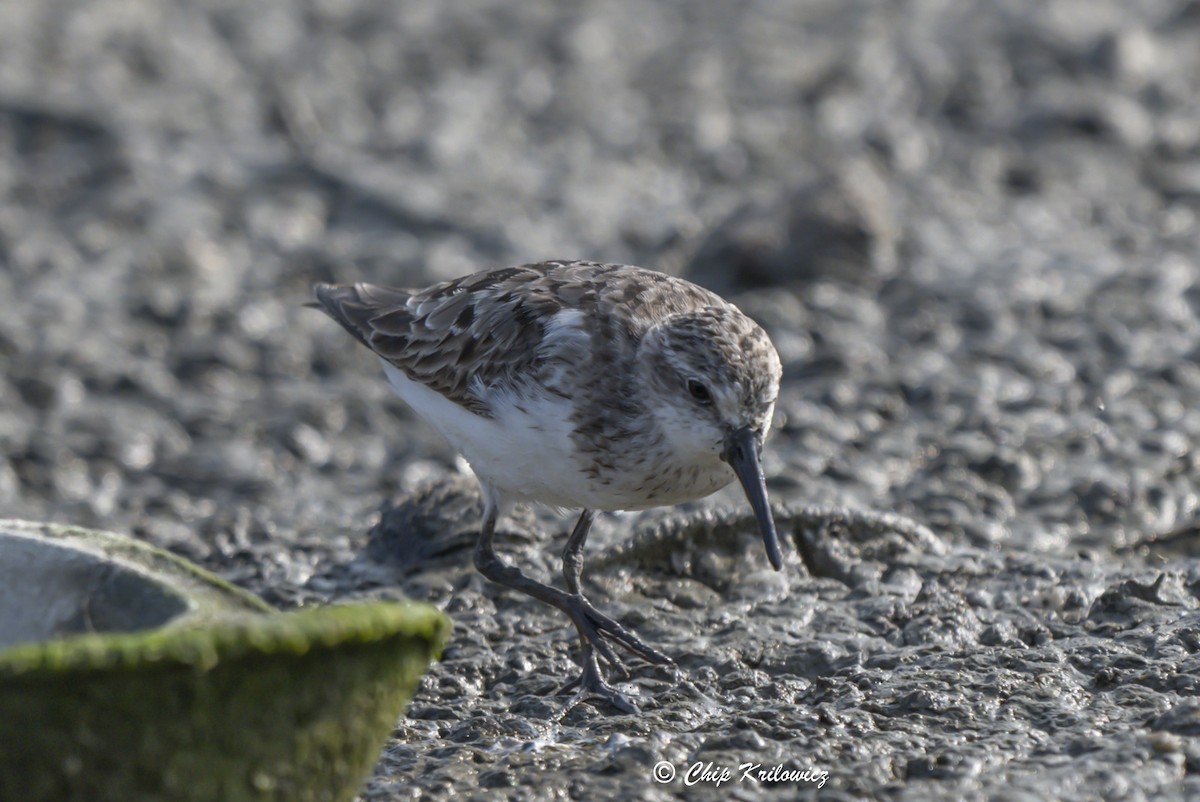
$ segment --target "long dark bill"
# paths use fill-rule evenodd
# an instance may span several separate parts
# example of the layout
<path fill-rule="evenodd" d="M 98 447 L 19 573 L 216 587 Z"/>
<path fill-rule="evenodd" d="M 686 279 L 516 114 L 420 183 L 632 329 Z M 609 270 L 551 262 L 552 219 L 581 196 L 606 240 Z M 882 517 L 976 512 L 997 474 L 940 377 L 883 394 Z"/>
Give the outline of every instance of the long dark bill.
<path fill-rule="evenodd" d="M 783 559 L 772 513 L 769 504 L 759 454 L 761 443 L 756 433 L 747 426 L 731 433 L 726 440 L 723 458 L 734 470 L 754 511 L 764 542 L 768 557 L 775 570 L 782 570 Z"/>

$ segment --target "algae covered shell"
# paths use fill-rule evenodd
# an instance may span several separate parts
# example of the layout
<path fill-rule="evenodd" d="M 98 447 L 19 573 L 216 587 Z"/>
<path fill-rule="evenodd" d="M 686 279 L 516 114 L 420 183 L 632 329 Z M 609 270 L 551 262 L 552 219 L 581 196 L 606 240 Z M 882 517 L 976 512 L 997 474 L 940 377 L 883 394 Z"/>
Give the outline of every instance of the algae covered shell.
<path fill-rule="evenodd" d="M 41 538 L 49 549 L 83 549 L 86 555 L 58 554 L 78 569 L 100 553 L 108 559 L 108 579 L 93 587 L 107 604 L 119 599 L 161 602 L 176 613 L 152 628 L 54 635 L 47 640 L 22 642 L 0 650 L 0 801 L 253 800 L 334 801 L 351 799 L 429 663 L 438 655 L 449 631 L 449 620 L 434 608 L 415 603 L 371 602 L 280 612 L 176 557 L 115 534 L 8 521 L 0 523 L 0 554 L 19 540 L 22 549 Z M 0 556 L 0 584 L 14 580 L 0 596 L 0 619 L 17 604 L 15 566 Z M 144 611 L 126 615 L 105 609 L 99 619 L 124 624 L 153 617 Z M 59 610 L 49 617 L 79 628 L 80 616 Z M 79 569 L 74 579 L 85 583 L 94 573 Z M 130 590 L 143 578 L 155 590 Z"/>

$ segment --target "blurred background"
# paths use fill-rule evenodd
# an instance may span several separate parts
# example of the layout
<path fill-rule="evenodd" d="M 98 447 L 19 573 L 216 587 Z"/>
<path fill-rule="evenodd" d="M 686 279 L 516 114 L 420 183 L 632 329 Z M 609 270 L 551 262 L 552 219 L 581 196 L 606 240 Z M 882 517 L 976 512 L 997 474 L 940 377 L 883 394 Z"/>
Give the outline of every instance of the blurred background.
<path fill-rule="evenodd" d="M 433 2 L 234 0 L 0 2 L 0 514 L 128 531 L 190 557 L 278 603 L 337 597 L 353 590 L 321 576 L 325 564 L 353 559 L 380 511 L 424 481 L 456 469 L 452 452 L 387 391 L 373 359 L 323 315 L 302 307 L 317 279 L 418 286 L 481 269 L 556 257 L 631 262 L 685 276 L 729 296 L 769 330 L 785 362 L 785 385 L 766 467 L 775 500 L 901 512 L 954 546 L 1112 559 L 1192 549 L 1200 410 L 1197 213 L 1200 201 L 1200 5 L 1194 0 L 906 0 L 902 2 Z"/>
<path fill-rule="evenodd" d="M 1190 465 L 1197 414 L 1196 214 L 1200 199 L 1200 5 L 1182 0 L 1114 1 L 687 3 L 163 2 L 104 0 L 0 5 L 0 502 L 7 514 L 129 529 L 203 559 L 221 541 L 267 533 L 286 539 L 357 521 L 404 484 L 413 458 L 449 461 L 449 451 L 389 396 L 370 357 L 320 315 L 302 307 L 315 279 L 420 285 L 493 266 L 557 257 L 632 262 L 684 275 L 733 297 L 769 328 L 787 364 L 783 424 L 769 469 L 777 496 L 895 508 L 972 539 L 1061 547 L 1077 540 L 1125 543 L 1187 519 L 1195 506 Z"/>

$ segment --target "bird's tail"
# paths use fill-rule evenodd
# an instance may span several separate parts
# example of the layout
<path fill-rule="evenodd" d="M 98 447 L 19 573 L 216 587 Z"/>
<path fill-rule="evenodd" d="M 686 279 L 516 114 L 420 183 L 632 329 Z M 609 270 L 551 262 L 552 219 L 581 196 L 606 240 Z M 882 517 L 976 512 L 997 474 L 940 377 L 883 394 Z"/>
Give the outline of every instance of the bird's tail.
<path fill-rule="evenodd" d="M 405 290 L 361 283 L 343 285 L 323 283 L 318 283 L 313 287 L 317 301 L 306 306 L 319 309 L 335 320 L 364 344 L 371 348 L 369 340 L 372 332 L 371 319 L 405 305 L 411 293 Z"/>

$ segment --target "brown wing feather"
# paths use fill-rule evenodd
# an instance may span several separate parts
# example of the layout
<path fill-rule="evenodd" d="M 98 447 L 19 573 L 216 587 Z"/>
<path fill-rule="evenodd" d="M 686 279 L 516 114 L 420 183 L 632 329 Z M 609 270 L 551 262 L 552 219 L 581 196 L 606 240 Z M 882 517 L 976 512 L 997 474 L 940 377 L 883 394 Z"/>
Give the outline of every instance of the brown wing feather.
<path fill-rule="evenodd" d="M 343 285 L 318 284 L 314 291 L 322 309 L 368 347 L 408 376 L 483 417 L 492 417 L 483 388 L 523 389 L 535 381 L 541 389 L 565 395 L 566 390 L 557 379 L 565 362 L 578 368 L 581 356 L 579 338 L 562 338 L 562 348 L 546 338 L 548 321 L 562 309 L 579 309 L 586 314 L 588 334 L 602 341 L 638 339 L 658 318 L 704 306 L 725 303 L 704 289 L 656 272 L 628 266 L 580 262 L 548 262 L 482 272 L 414 291 L 365 284 Z M 598 301 L 611 311 L 606 315 L 593 315 Z"/>

